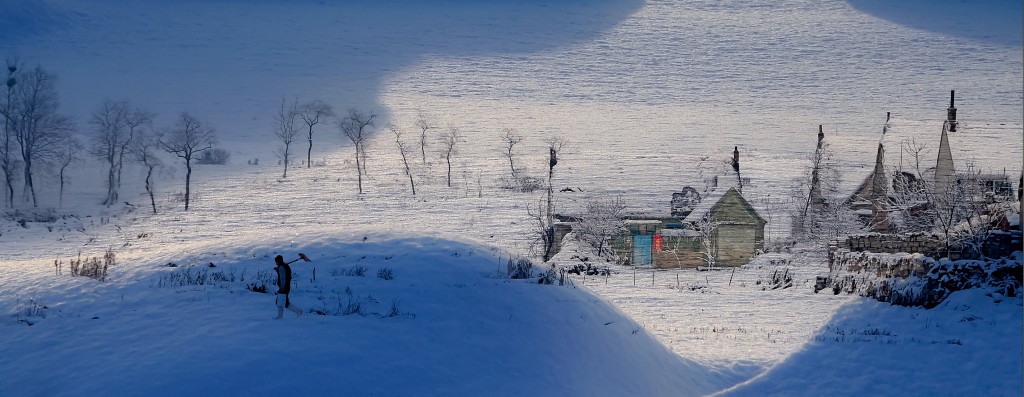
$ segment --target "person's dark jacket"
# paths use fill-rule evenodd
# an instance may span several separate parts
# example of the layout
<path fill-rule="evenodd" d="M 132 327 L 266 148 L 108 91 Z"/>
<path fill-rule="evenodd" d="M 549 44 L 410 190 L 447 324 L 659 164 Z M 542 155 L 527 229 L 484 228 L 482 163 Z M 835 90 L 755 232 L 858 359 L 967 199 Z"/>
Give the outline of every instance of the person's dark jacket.
<path fill-rule="evenodd" d="M 292 273 L 290 266 L 285 263 L 281 263 L 275 268 L 277 272 L 278 277 L 277 282 L 278 290 L 277 294 L 287 294 L 290 292 L 290 288 Z"/>

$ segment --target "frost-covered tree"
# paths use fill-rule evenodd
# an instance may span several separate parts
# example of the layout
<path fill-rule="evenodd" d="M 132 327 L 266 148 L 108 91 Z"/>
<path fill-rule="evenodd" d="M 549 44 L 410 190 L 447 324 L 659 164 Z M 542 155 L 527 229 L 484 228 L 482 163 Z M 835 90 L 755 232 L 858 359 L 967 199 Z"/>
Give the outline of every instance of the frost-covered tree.
<path fill-rule="evenodd" d="M 14 187 L 20 167 L 20 162 L 17 157 L 16 148 L 15 125 L 15 92 L 14 88 L 17 84 L 18 79 L 16 74 L 18 67 L 15 61 L 7 60 L 7 76 L 4 87 L 3 103 L 0 103 L 0 111 L 4 122 L 2 134 L 0 138 L 0 169 L 3 173 L 4 183 L 4 193 L 5 203 L 8 207 L 12 207 L 14 203 Z"/>
<path fill-rule="evenodd" d="M 984 187 L 986 182 L 982 177 L 982 172 L 973 163 L 968 162 L 962 171 L 956 175 L 956 181 L 943 187 L 938 184 L 932 187 L 932 198 L 934 218 L 937 229 L 941 231 L 943 236 L 947 255 L 954 247 L 969 255 L 981 255 L 985 252 L 983 248 L 996 219 L 1015 205 L 1006 198 L 988 194 Z"/>
<path fill-rule="evenodd" d="M 706 214 L 692 226 L 698 234 L 700 244 L 702 261 L 710 268 L 714 268 L 717 264 L 718 254 L 717 234 L 720 223 L 710 214 Z"/>
<path fill-rule="evenodd" d="M 338 126 L 343 136 L 347 137 L 353 144 L 355 151 L 357 174 L 357 181 L 358 191 L 361 195 L 363 191 L 362 186 L 363 177 L 366 173 L 365 168 L 365 162 L 366 158 L 365 145 L 370 133 L 370 127 L 374 127 L 374 121 L 377 115 L 373 113 L 367 113 L 354 109 L 350 109 L 348 115 L 338 122 Z"/>
<path fill-rule="evenodd" d="M 451 178 L 452 162 L 452 158 L 457 152 L 457 145 L 462 139 L 461 133 L 457 127 L 451 126 L 440 136 L 440 141 L 442 145 L 441 156 L 446 160 L 447 166 L 447 186 L 451 188 L 452 176 Z"/>
<path fill-rule="evenodd" d="M 597 250 L 598 255 L 604 255 L 607 248 L 606 244 L 609 239 L 620 232 L 624 228 L 623 213 L 626 207 L 624 201 L 620 196 L 609 199 L 599 199 L 588 201 L 580 218 L 573 230 L 578 239 Z"/>
<path fill-rule="evenodd" d="M 80 154 L 84 148 L 81 142 L 72 136 L 68 135 L 60 146 L 60 150 L 56 152 L 54 158 L 58 168 L 59 186 L 59 191 L 58 206 L 62 207 L 63 194 L 65 183 L 65 170 L 72 164 L 81 160 Z"/>
<path fill-rule="evenodd" d="M 409 179 L 412 194 L 415 196 L 416 192 L 414 180 L 410 168 L 408 157 L 407 148 L 402 139 L 402 132 L 396 125 L 389 125 L 388 128 L 393 134 L 395 138 L 396 145 L 400 153 L 404 168 L 404 172 Z"/>
<path fill-rule="evenodd" d="M 118 201 L 118 197 L 125 155 L 135 136 L 140 133 L 143 127 L 149 125 L 153 115 L 140 109 L 133 109 L 129 103 L 122 101 L 118 102 L 107 100 L 101 105 L 100 109 L 92 114 L 89 122 L 93 127 L 92 143 L 90 149 L 91 154 L 97 157 L 107 165 L 107 195 L 103 204 L 109 206 Z"/>
<path fill-rule="evenodd" d="M 323 121 L 321 120 L 335 116 L 331 106 L 321 100 L 317 99 L 304 104 L 299 109 L 299 114 L 307 128 L 308 149 L 307 150 L 307 168 L 311 167 L 311 154 L 313 143 L 314 127 Z"/>
<path fill-rule="evenodd" d="M 824 136 L 819 130 L 817 146 L 810 158 L 811 166 L 803 176 L 797 179 L 791 194 L 792 206 L 792 234 L 793 238 L 828 241 L 862 228 L 856 215 L 851 208 L 841 187 L 843 176 L 839 165 L 829 144 L 823 140 Z"/>
<path fill-rule="evenodd" d="M 426 158 L 426 153 L 425 149 L 427 145 L 427 132 L 434 127 L 431 122 L 425 114 L 420 113 L 415 123 L 416 127 L 420 129 L 420 145 L 421 149 L 422 161 L 423 165 L 427 165 Z"/>
<path fill-rule="evenodd" d="M 153 177 L 155 171 L 162 169 L 163 164 L 155 152 L 159 144 L 156 138 L 150 135 L 143 133 L 136 137 L 132 145 L 130 152 L 134 160 L 142 164 L 146 168 L 145 187 L 146 191 L 150 199 L 153 213 L 157 213 L 154 194 L 155 189 Z"/>
<path fill-rule="evenodd" d="M 295 138 L 300 133 L 298 122 L 300 118 L 304 119 L 296 102 L 294 101 L 289 104 L 282 98 L 280 107 L 274 118 L 274 134 L 280 141 L 282 145 L 280 152 L 283 161 L 284 169 L 282 178 L 286 178 L 290 159 L 290 147 Z M 310 146 L 311 144 L 311 131 L 310 133 Z M 309 130 L 312 131 L 312 126 Z"/>
<path fill-rule="evenodd" d="M 10 122 L 13 127 L 14 137 L 20 149 L 24 188 L 23 194 L 25 202 L 31 202 L 34 207 L 38 206 L 33 176 L 36 166 L 45 166 L 52 160 L 73 127 L 70 119 L 58 113 L 59 105 L 56 90 L 56 76 L 43 70 L 40 66 L 19 76 L 12 97 L 13 105 L 10 106 Z"/>
<path fill-rule="evenodd" d="M 523 137 L 517 133 L 514 129 L 507 128 L 502 131 L 500 136 L 503 144 L 503 150 L 508 160 L 510 167 L 513 182 L 517 179 L 517 176 L 514 159 L 514 147 L 523 140 Z"/>
<path fill-rule="evenodd" d="M 540 249 L 542 258 L 544 262 L 549 261 L 555 253 L 556 237 L 554 225 L 554 218 L 550 211 L 553 206 L 545 204 L 543 200 L 539 200 L 535 210 L 529 203 L 526 207 L 528 215 L 534 223 L 532 230 L 534 241 L 533 249 Z"/>
<path fill-rule="evenodd" d="M 559 137 L 554 137 L 548 140 L 549 158 L 548 165 L 549 167 L 547 197 L 547 214 L 549 223 L 553 223 L 554 208 L 553 193 L 553 185 L 554 169 L 558 162 L 559 161 L 558 156 L 565 142 L 563 138 Z"/>
<path fill-rule="evenodd" d="M 937 178 L 927 176 L 923 170 L 923 165 L 930 154 L 926 146 L 911 139 L 903 142 L 901 161 L 893 173 L 893 193 L 890 197 L 894 224 L 900 232 L 933 232 L 939 234 L 943 240 L 945 254 L 949 253 L 953 248 L 959 247 L 973 253 L 980 254 L 989 230 L 993 214 L 1000 213 L 1009 207 L 1009 203 L 987 196 L 982 188 L 981 172 L 971 163 L 967 163 L 964 170 L 954 175 L 948 183 L 937 183 Z"/>
<path fill-rule="evenodd" d="M 926 146 L 913 139 L 901 141 L 901 152 L 899 164 L 895 166 L 892 172 L 892 190 L 890 194 L 890 223 L 897 232 L 906 233 L 930 231 L 934 225 L 934 218 L 929 208 L 929 183 L 924 176 L 922 170 L 922 161 L 928 150 Z"/>
<path fill-rule="evenodd" d="M 185 192 L 184 199 L 186 212 L 189 208 L 190 196 L 190 183 L 192 171 L 192 161 L 196 155 L 213 147 L 216 142 L 214 129 L 186 112 L 180 115 L 177 124 L 165 133 L 158 141 L 166 151 L 182 159 L 186 168 Z"/>

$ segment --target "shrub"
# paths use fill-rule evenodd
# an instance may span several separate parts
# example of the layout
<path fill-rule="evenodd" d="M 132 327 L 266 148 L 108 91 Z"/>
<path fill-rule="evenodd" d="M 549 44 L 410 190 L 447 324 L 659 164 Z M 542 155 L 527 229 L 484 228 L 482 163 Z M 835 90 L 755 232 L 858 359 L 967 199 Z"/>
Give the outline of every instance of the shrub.
<path fill-rule="evenodd" d="M 394 299 L 391 305 L 389 311 L 383 316 L 387 318 L 395 317 L 408 313 L 403 313 L 399 310 L 398 306 L 400 301 L 398 299 Z"/>
<path fill-rule="evenodd" d="M 532 278 L 534 264 L 529 260 L 525 258 L 520 258 L 514 259 L 510 257 L 508 260 L 506 267 L 507 267 L 506 273 L 509 278 L 514 279 L 523 279 Z"/>
<path fill-rule="evenodd" d="M 359 265 L 346 267 L 333 269 L 332 268 L 331 273 L 332 276 L 339 276 L 362 277 L 366 274 L 367 268 Z"/>
<path fill-rule="evenodd" d="M 378 271 L 377 276 L 377 277 L 382 279 L 385 280 L 393 280 L 394 276 L 392 270 L 388 268 L 383 268 Z"/>
<path fill-rule="evenodd" d="M 785 289 L 793 286 L 793 276 L 790 271 L 789 267 L 774 267 L 770 269 L 770 274 L 763 272 L 762 273 L 755 282 L 755 284 L 761 286 L 761 289 L 766 291 L 768 290 Z"/>
<path fill-rule="evenodd" d="M 266 270 L 258 270 L 249 278 L 250 282 L 246 283 L 247 274 L 244 270 L 240 273 L 236 273 L 234 269 L 228 271 L 222 270 L 210 270 L 216 268 L 189 266 L 185 267 L 174 267 L 175 271 L 160 274 L 156 287 L 175 287 L 209 285 L 218 286 L 239 282 L 245 283 L 245 288 L 250 291 L 264 293 L 270 292 L 268 285 L 274 284 L 275 277 L 272 271 Z"/>
<path fill-rule="evenodd" d="M 102 282 L 106 281 L 109 267 L 116 265 L 116 255 L 112 249 L 108 249 L 104 255 L 102 261 L 97 257 L 88 258 L 83 260 L 80 253 L 77 259 L 70 260 L 70 268 L 72 276 L 88 277 Z M 59 272 L 63 264 L 55 260 L 55 265 Z"/>
<path fill-rule="evenodd" d="M 33 298 L 30 298 L 25 301 L 18 299 L 16 314 L 17 322 L 31 326 L 35 324 L 38 320 L 46 318 L 46 311 L 48 307 L 41 304 Z"/>
<path fill-rule="evenodd" d="M 512 190 L 527 193 L 531 193 L 542 188 L 543 186 L 542 181 L 537 178 L 529 176 L 523 176 L 514 178 L 509 176 L 504 176 L 499 179 L 499 186 L 503 189 Z"/>
<path fill-rule="evenodd" d="M 223 165 L 227 164 L 230 158 L 230 153 L 224 149 L 214 148 L 215 149 L 204 150 L 196 160 L 196 164 L 213 165 Z"/>
<path fill-rule="evenodd" d="M 560 274 L 553 263 L 548 269 L 543 272 L 538 280 L 538 284 L 546 284 L 551 285 L 555 284 L 556 279 L 560 286 L 564 284 L 564 272 L 561 273 Z"/>

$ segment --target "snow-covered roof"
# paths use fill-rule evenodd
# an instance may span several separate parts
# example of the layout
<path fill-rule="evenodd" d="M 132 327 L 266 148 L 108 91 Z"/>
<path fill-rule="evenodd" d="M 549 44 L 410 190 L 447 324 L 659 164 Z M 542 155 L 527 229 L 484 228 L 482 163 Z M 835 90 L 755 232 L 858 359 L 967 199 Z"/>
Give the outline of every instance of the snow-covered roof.
<path fill-rule="evenodd" d="M 732 184 L 721 184 L 714 190 L 708 193 L 694 209 L 694 210 L 683 219 L 681 223 L 696 223 L 706 216 L 723 197 L 731 190 L 735 190 L 740 197 L 746 200 L 736 187 L 737 185 L 734 179 Z M 758 218 L 762 218 L 755 208 L 747 203 L 749 210 L 754 212 Z"/>
<path fill-rule="evenodd" d="M 659 220 L 653 219 L 645 219 L 641 220 L 625 220 L 624 223 L 626 225 L 643 225 L 655 224 L 659 224 L 663 223 Z"/>
<path fill-rule="evenodd" d="M 1005 212 L 1005 216 L 1010 227 L 1020 227 L 1020 216 L 1018 212 L 1013 210 L 1009 210 Z"/>
<path fill-rule="evenodd" d="M 718 203 L 724 195 L 730 188 L 724 188 L 720 187 L 708 193 L 701 201 L 682 221 L 684 223 L 694 223 L 698 222 L 707 215 L 714 206 L 714 205 Z"/>
<path fill-rule="evenodd" d="M 700 237 L 700 233 L 698 231 L 689 229 L 662 229 L 660 233 L 664 237 Z"/>

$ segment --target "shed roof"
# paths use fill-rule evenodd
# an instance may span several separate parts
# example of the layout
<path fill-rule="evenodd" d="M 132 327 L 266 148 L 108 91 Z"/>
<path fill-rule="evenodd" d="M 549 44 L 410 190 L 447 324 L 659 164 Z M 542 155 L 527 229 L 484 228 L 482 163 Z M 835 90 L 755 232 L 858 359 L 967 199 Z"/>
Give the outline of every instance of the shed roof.
<path fill-rule="evenodd" d="M 694 209 L 689 215 L 682 220 L 683 223 L 697 223 L 708 214 L 714 211 L 717 206 L 728 196 L 733 195 L 738 198 L 741 204 L 746 211 L 754 217 L 756 221 L 763 224 L 767 223 L 754 207 L 749 203 L 735 187 L 726 187 L 728 188 L 719 187 L 707 195 Z"/>

